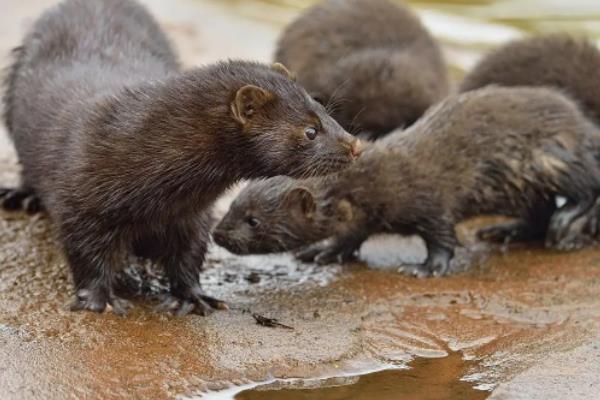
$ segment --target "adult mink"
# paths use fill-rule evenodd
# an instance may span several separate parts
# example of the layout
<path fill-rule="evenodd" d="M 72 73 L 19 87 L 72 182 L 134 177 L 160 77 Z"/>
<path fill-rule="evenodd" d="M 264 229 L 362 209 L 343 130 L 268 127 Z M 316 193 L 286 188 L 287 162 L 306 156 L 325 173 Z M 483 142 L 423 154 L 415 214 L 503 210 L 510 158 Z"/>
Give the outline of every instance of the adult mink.
<path fill-rule="evenodd" d="M 415 14 L 405 5 L 393 3 L 387 0 L 326 0 L 308 9 L 287 27 L 279 39 L 274 60 L 284 63 L 297 75 L 299 81 L 316 98 L 331 108 L 333 116 L 347 129 L 373 139 L 380 137 L 399 127 L 407 127 L 416 121 L 430 106 L 443 98 L 448 92 L 447 68 L 439 46 Z"/>
<path fill-rule="evenodd" d="M 544 88 L 511 88 L 487 87 L 446 98 L 426 113 L 424 117 L 406 131 L 398 131 L 370 145 L 356 163 L 337 176 L 302 180 L 275 178 L 253 184 L 243 191 L 214 231 L 215 242 L 235 252 L 242 254 L 290 250 L 309 245 L 297 253 L 301 259 L 327 263 L 347 260 L 370 235 L 377 233 L 419 234 L 427 244 L 428 255 L 424 264 L 405 265 L 403 270 L 421 276 L 446 274 L 456 246 L 455 223 L 474 216 L 492 214 L 518 218 L 521 232 L 545 237 L 547 246 L 561 248 L 563 240 L 568 239 L 570 224 L 589 210 L 600 192 L 600 170 L 593 154 L 600 144 L 600 130 L 580 112 L 575 102 L 557 91 Z M 559 195 L 565 197 L 568 203 L 557 209 L 554 198 Z M 326 238 L 331 240 L 310 244 Z M 261 190 L 272 185 L 272 190 Z"/>
<path fill-rule="evenodd" d="M 21 189 L 5 191 L 5 205 L 12 207 L 41 204 L 50 214 L 70 266 L 77 293 L 72 310 L 86 309 L 101 312 L 109 303 L 117 314 L 125 313 L 131 304 L 114 293 L 114 278 L 124 261 L 123 256 L 138 243 L 155 243 L 161 253 L 159 258 L 170 281 L 170 294 L 161 307 L 181 316 L 192 311 L 205 315 L 214 308 L 226 308 L 225 303 L 207 296 L 198 283 L 209 237 L 212 203 L 227 187 L 241 179 L 282 175 L 299 177 L 330 173 L 346 167 L 359 153 L 358 141 L 340 127 L 289 75 L 284 67 L 241 61 L 223 62 L 182 72 L 168 39 L 145 8 L 131 0 L 67 0 L 43 14 L 15 52 L 16 59 L 6 81 L 5 120 L 23 167 Z"/>

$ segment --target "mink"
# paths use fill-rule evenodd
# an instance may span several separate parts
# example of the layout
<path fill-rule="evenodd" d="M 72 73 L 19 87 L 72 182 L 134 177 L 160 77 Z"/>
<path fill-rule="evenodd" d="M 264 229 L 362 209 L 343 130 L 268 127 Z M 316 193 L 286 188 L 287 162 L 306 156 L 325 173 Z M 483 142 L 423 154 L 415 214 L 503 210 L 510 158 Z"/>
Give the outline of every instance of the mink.
<path fill-rule="evenodd" d="M 439 46 L 415 14 L 405 5 L 392 3 L 387 0 L 350 0 L 346 1 L 326 0 L 308 9 L 287 27 L 279 39 L 274 59 L 287 65 L 311 94 L 331 109 L 333 115 L 343 127 L 370 139 L 376 139 L 399 127 L 407 127 L 416 121 L 430 106 L 443 98 L 448 92 L 447 68 Z"/>
<path fill-rule="evenodd" d="M 521 87 L 507 88 L 490 86 L 485 88 L 450 96 L 427 112 L 424 117 L 407 130 L 399 130 L 367 147 L 360 160 L 337 176 L 304 180 L 276 178 L 252 184 L 242 192 L 215 230 L 215 242 L 239 254 L 294 250 L 300 259 L 324 264 L 349 259 L 369 236 L 376 233 L 418 234 L 424 239 L 429 254 L 423 264 L 403 265 L 403 271 L 419 276 L 443 275 L 447 273 L 458 242 L 453 227 L 462 220 L 479 215 L 503 215 L 517 220 L 509 229 L 520 231 L 522 235 L 543 236 L 548 247 L 560 247 L 561 241 L 566 239 L 570 224 L 590 209 L 600 190 L 599 166 L 592 154 L 600 143 L 600 133 L 597 127 L 583 115 L 573 100 L 554 89 Z M 561 195 L 568 200 L 564 206 L 557 208 L 554 197 Z M 261 190 L 260 186 L 278 187 L 270 191 Z"/>
<path fill-rule="evenodd" d="M 600 77 L 597 73 L 600 69 L 600 52 L 592 41 L 584 37 L 576 37 L 566 33 L 553 33 L 514 40 L 490 52 L 467 74 L 460 85 L 459 90 L 463 92 L 491 85 L 511 87 L 516 86 L 553 87 L 566 93 L 579 103 L 584 114 L 596 124 L 600 123 Z"/>
<path fill-rule="evenodd" d="M 210 238 L 212 202 L 230 185 L 242 179 L 282 175 L 304 177 L 335 172 L 348 166 L 360 153 L 360 143 L 331 118 L 290 75 L 280 63 L 272 66 L 246 61 L 223 62 L 183 71 L 165 34 L 146 9 L 133 0 L 66 0 L 42 15 L 15 51 L 16 59 L 8 75 L 4 100 L 6 124 L 23 168 L 21 188 L 4 190 L 5 203 L 14 208 L 34 204 L 48 211 L 70 267 L 76 291 L 72 309 L 102 312 L 109 304 L 116 313 L 125 314 L 132 304 L 115 293 L 115 275 L 125 263 L 125 256 L 141 243 L 151 243 L 170 282 L 170 291 L 160 308 L 178 315 L 194 312 L 204 315 L 215 309 L 227 308 L 225 303 L 204 293 L 199 278 Z"/>
<path fill-rule="evenodd" d="M 571 96 L 578 104 L 582 112 L 597 125 L 600 123 L 600 77 L 597 73 L 600 69 L 600 52 L 594 42 L 587 38 L 575 36 L 567 33 L 553 33 L 524 38 L 512 41 L 490 52 L 465 77 L 460 87 L 460 91 L 467 91 L 483 87 L 487 85 L 549 87 L 553 87 Z M 587 213 L 570 226 L 569 240 L 561 241 L 562 250 L 570 250 L 584 247 L 600 237 L 600 199 L 597 204 Z M 519 229 L 511 230 L 509 224 L 503 224 L 497 227 L 493 226 L 480 232 L 480 238 L 499 242 L 536 239 L 535 235 L 523 235 Z M 595 152 L 596 158 L 600 164 L 600 152 Z"/>

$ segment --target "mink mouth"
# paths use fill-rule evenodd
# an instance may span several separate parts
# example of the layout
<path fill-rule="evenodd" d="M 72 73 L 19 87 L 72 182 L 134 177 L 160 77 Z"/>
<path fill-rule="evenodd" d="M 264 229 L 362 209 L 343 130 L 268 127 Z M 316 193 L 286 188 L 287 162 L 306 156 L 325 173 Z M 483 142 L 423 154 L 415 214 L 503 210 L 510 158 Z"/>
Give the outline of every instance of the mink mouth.
<path fill-rule="evenodd" d="M 242 246 L 236 241 L 231 239 L 231 236 L 226 233 L 228 232 L 218 231 L 220 230 L 215 230 L 212 235 L 215 243 L 220 246 L 235 254 L 243 254 L 242 250 Z"/>

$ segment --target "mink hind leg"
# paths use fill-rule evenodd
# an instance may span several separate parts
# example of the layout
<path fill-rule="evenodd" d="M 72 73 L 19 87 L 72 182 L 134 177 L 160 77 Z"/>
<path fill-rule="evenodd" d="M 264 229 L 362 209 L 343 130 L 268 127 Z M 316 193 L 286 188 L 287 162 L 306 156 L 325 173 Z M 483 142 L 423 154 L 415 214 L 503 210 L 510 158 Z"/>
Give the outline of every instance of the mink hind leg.
<path fill-rule="evenodd" d="M 177 315 L 185 315 L 191 312 L 206 316 L 216 309 L 227 309 L 226 303 L 207 295 L 202 288 L 200 282 L 200 276 L 210 238 L 209 234 L 212 224 L 212 216 L 208 211 L 197 216 L 172 224 L 166 228 L 161 245 L 161 255 L 160 259 L 170 283 L 170 292 L 158 307 L 159 311 L 167 311 Z"/>
<path fill-rule="evenodd" d="M 571 173 L 562 185 L 562 194 L 566 199 L 566 203 L 555 211 L 550 219 L 545 242 L 546 247 L 564 251 L 568 251 L 577 249 L 583 246 L 585 241 L 585 235 L 581 234 L 579 227 L 593 225 L 597 215 L 595 211 L 598 196 L 600 195 L 600 171 L 589 162 L 588 167 L 576 170 L 577 174 Z"/>
<path fill-rule="evenodd" d="M 598 241 L 600 234 L 600 197 L 596 198 L 595 202 L 591 209 L 576 220 L 570 227 L 570 238 L 574 248 L 581 248 L 594 243 Z"/>
<path fill-rule="evenodd" d="M 570 251 L 582 248 L 589 244 L 593 238 L 597 237 L 598 206 L 596 205 L 596 199 L 592 196 L 588 196 L 575 199 L 568 199 L 566 204 L 556 210 L 551 219 L 546 236 L 546 247 L 564 251 Z"/>
<path fill-rule="evenodd" d="M 450 263 L 454 256 L 454 249 L 459 243 L 454 230 L 454 224 L 441 219 L 433 219 L 426 225 L 421 228 L 420 234 L 424 240 L 427 248 L 427 257 L 423 263 L 411 263 L 403 264 L 398 270 L 405 274 L 421 278 L 430 277 L 438 277 L 450 274 Z"/>

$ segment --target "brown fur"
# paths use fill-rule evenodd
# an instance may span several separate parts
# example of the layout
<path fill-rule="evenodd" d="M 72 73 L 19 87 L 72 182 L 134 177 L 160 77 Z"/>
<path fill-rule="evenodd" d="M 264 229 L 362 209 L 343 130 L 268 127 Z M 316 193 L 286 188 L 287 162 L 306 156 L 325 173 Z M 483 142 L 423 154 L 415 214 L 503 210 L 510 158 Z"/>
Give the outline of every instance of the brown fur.
<path fill-rule="evenodd" d="M 448 90 L 446 66 L 438 46 L 414 13 L 405 6 L 393 4 L 387 0 L 350 0 L 346 1 L 326 0 L 307 10 L 288 27 L 280 37 L 275 59 L 287 65 L 297 76 L 299 81 L 312 94 L 330 107 L 333 115 L 346 129 L 363 133 L 373 138 L 386 134 L 398 127 L 406 127 L 418 119 L 428 107 L 445 96 Z"/>
<path fill-rule="evenodd" d="M 445 274 L 457 242 L 453 226 L 463 219 L 482 214 L 498 214 L 519 218 L 527 222 L 527 228 L 546 236 L 549 247 L 560 243 L 571 222 L 589 208 L 600 189 L 600 176 L 596 160 L 589 154 L 600 145 L 600 131 L 581 114 L 574 102 L 560 93 L 549 89 L 489 87 L 446 98 L 407 131 L 397 131 L 367 148 L 359 161 L 336 177 L 282 182 L 265 181 L 257 184 L 264 186 L 277 184 L 280 189 L 262 192 L 252 185 L 244 191 L 215 230 L 218 243 L 240 253 L 292 250 L 330 236 L 331 241 L 310 246 L 299 253 L 300 258 L 325 263 L 349 258 L 372 233 L 385 232 L 422 235 L 429 253 L 425 264 L 406 266 L 406 270 L 420 275 Z M 565 207 L 555 210 L 554 199 L 557 194 L 569 199 Z M 247 227 L 250 217 L 260 222 L 253 228 Z M 303 201 L 285 202 L 290 194 Z M 295 218 L 279 218 L 287 213 Z"/>
<path fill-rule="evenodd" d="M 600 124 L 600 52 L 593 42 L 585 38 L 579 38 L 563 33 L 556 33 L 531 37 L 514 41 L 502 46 L 486 55 L 464 79 L 459 88 L 462 92 L 480 88 L 490 84 L 504 86 L 548 86 L 557 88 L 568 94 L 582 105 L 582 110 L 586 116 L 595 122 Z"/>
<path fill-rule="evenodd" d="M 347 166 L 358 153 L 356 139 L 343 130 L 304 90 L 279 69 L 251 62 L 233 61 L 181 72 L 167 38 L 144 8 L 131 0 L 67 0 L 42 15 L 24 41 L 8 79 L 5 100 L 6 121 L 23 167 L 23 189 L 11 193 L 12 198 L 23 193 L 40 198 L 56 226 L 73 274 L 77 295 L 73 308 L 103 311 L 108 302 L 119 313 L 125 312 L 129 304 L 115 295 L 113 288 L 115 272 L 122 266 L 124 253 L 151 243 L 171 282 L 171 294 L 164 307 L 180 315 L 193 310 L 202 314 L 225 304 L 204 294 L 198 280 L 211 230 L 211 204 L 228 186 L 241 179 L 285 174 L 298 177 L 329 173 Z M 319 130 L 314 140 L 307 139 L 306 128 Z"/>
<path fill-rule="evenodd" d="M 554 87 L 568 94 L 579 103 L 582 112 L 597 124 L 600 124 L 600 52 L 592 40 L 563 33 L 554 33 L 516 40 L 500 47 L 486 55 L 464 79 L 460 87 L 461 91 L 473 90 L 488 85 Z M 600 234 L 600 200 L 599 204 L 572 224 L 568 235 L 570 239 L 561 241 L 560 246 L 565 250 L 583 247 Z M 523 221 L 518 221 L 514 224 L 504 224 L 481 231 L 481 237 L 497 241 L 530 239 L 531 236 L 522 231 Z M 596 157 L 600 163 L 600 153 L 596 153 Z"/>

